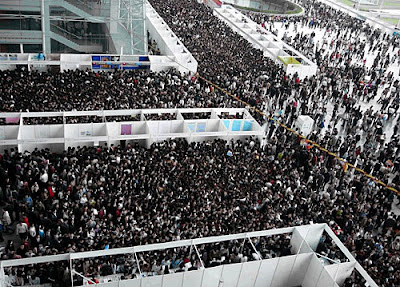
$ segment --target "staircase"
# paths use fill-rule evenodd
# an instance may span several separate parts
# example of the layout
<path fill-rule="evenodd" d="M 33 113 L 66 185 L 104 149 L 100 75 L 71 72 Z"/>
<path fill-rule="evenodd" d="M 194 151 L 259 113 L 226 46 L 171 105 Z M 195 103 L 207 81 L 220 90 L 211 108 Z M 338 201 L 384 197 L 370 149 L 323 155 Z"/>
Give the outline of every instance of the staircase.
<path fill-rule="evenodd" d="M 107 10 L 109 9 L 109 1 L 105 0 L 100 1 L 103 4 L 97 4 L 96 2 L 92 2 L 81 0 L 65 0 L 65 2 L 72 5 L 85 12 L 93 16 L 98 16 L 103 17 L 109 15 L 105 15 Z"/>
<path fill-rule="evenodd" d="M 74 34 L 60 27 L 50 23 L 48 36 L 54 40 L 78 52 L 85 53 L 100 53 L 104 52 L 103 46 L 104 42 L 102 39 L 97 41 L 87 39 L 83 37 Z M 63 7 L 65 9 L 76 15 L 77 17 L 85 19 L 85 21 L 95 23 L 104 23 L 105 19 L 101 12 L 100 5 L 91 2 L 80 0 L 53 0 L 49 1 L 45 1 L 46 5 Z"/>
<path fill-rule="evenodd" d="M 74 3 L 78 1 L 68 0 L 70 1 L 62 0 L 51 0 L 53 1 L 45 2 L 52 6 L 59 6 L 64 8 L 68 10 L 78 16 L 83 18 L 88 21 L 99 22 L 105 22 L 100 20 L 102 19 L 96 17 L 96 15 L 92 14 L 91 9 L 90 11 L 90 6 L 86 6 L 80 5 L 82 7 L 79 7 L 70 3 Z M 84 9 L 82 8 L 87 7 Z"/>
<path fill-rule="evenodd" d="M 103 53 L 103 47 L 102 43 L 95 43 L 87 40 L 82 37 L 78 36 L 63 29 L 51 23 L 51 26 L 49 36 L 53 39 L 79 52 L 84 53 Z"/>

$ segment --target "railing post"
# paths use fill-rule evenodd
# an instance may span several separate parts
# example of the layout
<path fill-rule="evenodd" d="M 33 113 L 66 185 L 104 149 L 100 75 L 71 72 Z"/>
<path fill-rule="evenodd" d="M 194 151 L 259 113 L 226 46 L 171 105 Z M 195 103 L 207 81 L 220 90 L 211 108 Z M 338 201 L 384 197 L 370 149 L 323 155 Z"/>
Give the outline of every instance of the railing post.
<path fill-rule="evenodd" d="M 73 268 L 73 264 L 71 256 L 71 254 L 69 254 L 70 271 L 71 285 L 73 287 L 74 285 L 73 274 L 73 270 L 72 272 Z"/>
<path fill-rule="evenodd" d="M 141 271 L 139 262 L 136 252 L 134 252 L 135 259 L 137 264 L 140 276 L 142 279 L 142 272 Z"/>
<path fill-rule="evenodd" d="M 254 245 L 249 236 L 247 234 L 247 239 L 248 239 L 251 245 L 255 252 L 258 256 L 259 257 L 258 260 L 262 260 L 262 256 L 261 255 L 257 250 Z"/>
<path fill-rule="evenodd" d="M 201 257 L 198 250 L 196 245 L 194 243 L 193 245 L 198 256 L 203 270 L 204 268 L 205 270 L 205 267 Z"/>
<path fill-rule="evenodd" d="M 84 279 L 85 279 L 89 282 L 93 284 L 97 285 L 97 283 L 89 278 L 79 273 L 80 272 L 73 271 L 73 274 L 76 274 Z"/>
<path fill-rule="evenodd" d="M 5 274 L 4 269 L 3 262 L 0 262 L 0 286 L 2 287 L 6 287 L 5 284 Z"/>

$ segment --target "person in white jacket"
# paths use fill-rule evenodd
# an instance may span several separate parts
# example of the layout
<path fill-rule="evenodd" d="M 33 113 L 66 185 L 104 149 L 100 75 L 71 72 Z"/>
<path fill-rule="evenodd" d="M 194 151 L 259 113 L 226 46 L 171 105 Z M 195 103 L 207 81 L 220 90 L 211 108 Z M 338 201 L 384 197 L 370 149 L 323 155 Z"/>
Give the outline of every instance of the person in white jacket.
<path fill-rule="evenodd" d="M 7 231 L 11 225 L 12 223 L 12 221 L 8 211 L 6 209 L 3 214 L 2 218 L 1 222 L 2 220 L 3 230 L 4 232 L 8 232 Z"/>
<path fill-rule="evenodd" d="M 2 221 L 4 225 L 4 226 L 8 226 L 11 225 L 12 221 L 8 211 L 6 209 L 3 214 Z"/>
<path fill-rule="evenodd" d="M 21 240 L 24 240 L 26 237 L 28 231 L 28 227 L 27 224 L 22 221 L 18 221 L 20 222 L 16 225 L 16 234 L 20 236 Z"/>

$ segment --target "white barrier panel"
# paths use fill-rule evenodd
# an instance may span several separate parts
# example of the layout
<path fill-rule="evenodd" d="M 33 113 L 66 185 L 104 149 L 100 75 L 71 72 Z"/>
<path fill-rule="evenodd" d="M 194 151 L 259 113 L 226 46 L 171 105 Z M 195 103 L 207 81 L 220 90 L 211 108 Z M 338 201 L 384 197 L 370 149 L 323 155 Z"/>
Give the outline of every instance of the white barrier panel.
<path fill-rule="evenodd" d="M 253 287 L 257 278 L 260 267 L 262 261 L 252 261 L 250 262 L 243 263 L 242 271 L 241 272 L 237 286 L 240 287 Z"/>
<path fill-rule="evenodd" d="M 320 239 L 324 231 L 324 226 L 318 225 L 310 225 L 309 229 L 305 238 L 305 240 L 310 248 L 314 251 L 316 250 L 320 241 Z"/>
<path fill-rule="evenodd" d="M 317 286 L 330 287 L 338 287 L 334 280 L 327 271 L 322 264 L 322 262 L 317 258 L 315 254 L 312 254 L 312 257 L 303 281 L 302 287 L 313 287 Z"/>
<path fill-rule="evenodd" d="M 223 266 L 218 266 L 216 267 L 208 268 L 204 270 L 204 272 L 202 280 L 202 287 L 219 287 L 219 281 L 221 277 Z"/>
<path fill-rule="evenodd" d="M 163 276 L 154 276 L 150 277 L 146 277 L 142 278 L 141 287 L 158 287 L 162 286 L 162 282 Z"/>
<path fill-rule="evenodd" d="M 279 258 L 272 258 L 274 259 L 263 260 L 261 264 L 258 277 L 255 283 L 255 287 L 266 287 L 271 286 L 277 266 L 278 266 Z"/>
<path fill-rule="evenodd" d="M 297 256 L 295 255 L 291 255 L 293 256 L 280 257 L 279 260 L 273 279 L 271 286 L 276 287 L 283 287 L 287 286 L 288 287 L 287 283 L 290 277 L 291 271 Z"/>
<path fill-rule="evenodd" d="M 242 264 L 238 263 L 239 264 L 224 265 L 223 268 L 222 277 L 221 275 L 223 282 L 223 286 L 236 286 L 239 279 L 240 274 L 242 269 Z"/>
<path fill-rule="evenodd" d="M 287 285 L 285 286 L 300 286 L 302 283 L 306 274 L 307 270 L 312 258 L 312 254 L 308 253 L 310 254 L 298 254 L 296 257 L 290 273 L 290 276 L 287 281 Z"/>
<path fill-rule="evenodd" d="M 91 55 L 83 54 L 60 54 L 60 71 L 73 70 L 78 69 L 82 70 L 91 69 L 92 66 Z"/>
<path fill-rule="evenodd" d="M 192 55 L 179 39 L 173 32 L 166 23 L 159 15 L 147 0 L 146 3 L 146 27 L 149 32 L 151 36 L 157 43 L 158 47 L 163 55 L 165 55 L 178 63 L 176 67 L 181 73 L 185 73 L 189 71 L 196 72 L 198 64 L 194 57 Z M 155 67 L 155 71 L 160 71 L 164 69 L 159 65 Z M 153 66 L 151 64 L 151 69 Z"/>
<path fill-rule="evenodd" d="M 295 229 L 293 233 L 292 232 L 291 243 L 291 253 L 293 254 L 297 254 L 299 251 L 304 241 L 304 237 L 302 236 L 298 230 L 299 229 Z"/>
<path fill-rule="evenodd" d="M 116 282 L 119 284 L 116 286 L 121 287 L 141 287 L 141 279 L 132 279 L 130 280 L 125 280 Z"/>
<path fill-rule="evenodd" d="M 300 285 L 303 287 L 315 287 L 318 281 L 322 271 L 324 270 L 323 266 L 319 259 L 314 255 L 312 257 L 306 273 L 302 284 Z"/>
<path fill-rule="evenodd" d="M 345 262 L 343 263 L 337 264 L 333 264 L 325 266 L 326 271 L 328 272 L 330 276 L 334 279 L 337 284 L 341 286 L 344 282 L 346 278 L 347 278 L 351 275 L 354 270 L 356 262 Z"/>
<path fill-rule="evenodd" d="M 197 271 L 185 272 L 184 274 L 182 287 L 201 287 L 203 274 L 204 270 L 195 270 Z"/>
<path fill-rule="evenodd" d="M 150 70 L 153 72 L 159 72 L 170 69 L 170 68 L 174 68 L 178 69 L 179 67 L 179 65 L 175 62 L 175 58 L 170 56 L 159 56 L 149 55 L 150 65 Z"/>
<path fill-rule="evenodd" d="M 322 269 L 319 279 L 317 282 L 316 286 L 323 286 L 330 287 L 334 287 L 338 286 L 333 279 L 328 273 L 325 269 Z"/>
<path fill-rule="evenodd" d="M 179 272 L 179 273 L 172 274 L 164 276 L 163 277 L 162 283 L 162 287 L 172 287 L 181 286 L 183 280 L 184 274 L 183 272 Z"/>
<path fill-rule="evenodd" d="M 282 65 L 286 72 L 286 74 L 295 74 L 296 72 L 301 79 L 315 75 L 317 71 L 317 65 L 314 63 L 301 53 L 281 40 L 266 29 L 252 20 L 230 5 L 224 5 L 219 8 L 213 8 L 213 14 L 228 25 L 232 30 L 238 33 L 250 43 L 253 47 L 263 51 L 264 56 L 271 58 L 276 64 Z M 300 60 L 295 63 L 285 63 L 278 59 L 278 56 L 289 56 L 289 52 L 292 57 Z"/>
<path fill-rule="evenodd" d="M 130 143 L 136 141 L 148 147 L 154 142 L 177 138 L 185 138 L 188 142 L 213 140 L 219 138 L 227 140 L 248 138 L 254 135 L 261 140 L 264 134 L 263 128 L 255 121 L 247 110 L 243 108 L 232 109 L 214 108 L 206 109 L 159 109 L 137 110 L 122 110 L 90 111 L 27 113 L 0 113 L 0 118 L 20 117 L 19 125 L 6 125 L 0 126 L 0 152 L 18 145 L 19 151 L 32 150 L 36 148 L 44 148 L 51 147 L 58 151 L 62 151 L 68 147 L 110 145 L 118 145 L 123 141 Z M 94 123 L 84 123 L 68 124 L 68 119 L 72 117 L 85 117 L 87 116 L 95 116 L 100 120 L 105 121 L 108 117 L 123 116 L 127 119 L 134 116 L 138 121 L 130 121 Z M 49 117 L 53 119 L 60 118 L 59 122 L 64 122 L 65 124 L 24 125 L 24 118 L 39 118 L 39 121 Z M 207 114 L 208 119 L 185 120 L 183 115 L 200 113 Z M 228 113 L 232 115 L 240 114 L 243 119 L 231 120 L 220 119 L 221 113 Z M 174 120 L 151 120 L 155 115 L 167 115 Z"/>
<path fill-rule="evenodd" d="M 306 241 L 305 240 L 301 246 L 299 253 L 307 253 L 314 252 L 314 250 L 310 247 Z"/>
<path fill-rule="evenodd" d="M 106 287 L 119 287 L 121 286 L 117 283 L 119 282 L 108 282 L 106 283 L 100 283 L 95 285 L 95 286 Z"/>
<path fill-rule="evenodd" d="M 346 262 L 339 264 L 339 266 L 338 271 L 335 277 L 334 277 L 337 284 L 341 286 L 347 278 L 351 275 L 354 270 L 356 264 L 354 263 L 356 262 Z"/>
<path fill-rule="evenodd" d="M 105 62 L 99 61 L 92 61 L 92 57 L 100 57 L 99 55 L 83 54 L 52 54 L 59 56 L 49 57 L 46 54 L 46 59 L 39 61 L 35 58 L 38 54 L 16 54 L 13 57 L 11 54 L 0 61 L 0 70 L 13 70 L 20 66 L 26 66 L 28 71 L 33 70 L 47 71 L 54 67 L 58 67 L 60 71 L 73 70 L 84 70 L 91 69 L 95 71 L 105 70 L 109 71 L 113 71 L 114 67 L 120 69 L 127 69 L 150 68 L 151 71 L 156 72 L 167 70 L 171 68 L 175 68 L 181 72 L 188 72 L 188 69 L 193 72 L 197 72 L 197 62 L 186 48 L 170 50 L 166 49 L 165 55 L 134 55 L 130 56 L 117 54 L 100 56 L 104 58 L 117 59 L 114 61 L 109 59 Z M 157 42 L 164 43 L 161 37 Z M 144 60 L 139 59 L 143 57 L 148 59 Z M 154 28 L 153 33 L 158 32 Z M 182 67 L 187 67 L 187 69 Z"/>
<path fill-rule="evenodd" d="M 8 140 L 17 139 L 18 137 L 19 130 L 19 126 L 0 126 L 0 140 Z"/>
<path fill-rule="evenodd" d="M 245 287 L 249 286 L 262 287 L 280 286 L 288 287 L 303 286 L 334 287 L 338 286 L 335 282 L 342 284 L 355 268 L 371 287 L 378 287 L 375 283 L 355 260 L 349 252 L 326 224 L 311 225 L 276 229 L 229 235 L 200 238 L 163 243 L 113 249 L 55 255 L 21 259 L 0 261 L 0 286 L 3 287 L 5 276 L 4 269 L 10 267 L 46 263 L 54 263 L 60 261 L 69 260 L 72 267 L 74 260 L 84 260 L 90 258 L 128 254 L 182 247 L 186 247 L 212 243 L 223 242 L 234 240 L 248 240 L 252 238 L 286 234 L 291 233 L 293 237 L 308 235 L 323 228 L 347 258 L 351 262 L 323 266 L 323 262 L 312 251 L 305 254 L 290 255 L 277 258 L 220 266 L 181 273 L 145 277 L 129 280 L 123 280 L 98 284 L 98 286 L 108 287 L 112 286 L 147 287 L 155 286 L 160 287 L 180 286 L 187 287 Z M 303 245 L 308 245 L 305 241 Z"/>

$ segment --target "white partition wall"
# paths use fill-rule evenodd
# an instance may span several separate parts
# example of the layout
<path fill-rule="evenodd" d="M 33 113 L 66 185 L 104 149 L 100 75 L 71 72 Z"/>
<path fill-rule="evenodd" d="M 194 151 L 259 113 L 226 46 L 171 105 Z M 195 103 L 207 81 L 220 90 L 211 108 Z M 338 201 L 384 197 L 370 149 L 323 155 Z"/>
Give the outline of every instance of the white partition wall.
<path fill-rule="evenodd" d="M 294 287 L 298 286 L 309 287 L 336 287 L 342 284 L 352 273 L 356 269 L 371 287 L 377 287 L 375 283 L 334 234 L 327 224 L 315 224 L 304 226 L 292 227 L 245 233 L 185 240 L 123 248 L 48 256 L 2 261 L 0 263 L 0 286 L 6 286 L 10 267 L 62 261 L 70 261 L 72 275 L 78 275 L 85 278 L 84 283 L 89 281 L 83 275 L 76 272 L 73 267 L 75 260 L 90 260 L 91 257 L 100 259 L 106 256 L 129 255 L 134 256 L 141 252 L 160 251 L 171 248 L 190 247 L 197 251 L 197 246 L 224 242 L 234 240 L 243 241 L 285 234 L 291 236 L 292 254 L 285 256 L 269 259 L 261 259 L 233 264 L 228 264 L 207 268 L 202 267 L 197 270 L 176 273 L 161 275 L 138 273 L 136 279 L 120 280 L 115 275 L 114 282 L 107 282 L 101 281 L 97 286 L 111 287 L 115 286 L 144 287 L 173 287 L 177 286 L 190 287 Z M 332 262 L 328 263 L 314 253 L 310 247 L 302 252 L 302 246 L 308 246 L 308 242 L 314 244 L 315 237 L 321 230 L 326 233 L 345 256 L 346 262 L 338 263 Z M 199 262 L 202 262 L 201 256 L 197 253 Z M 306 240 L 310 236 L 311 241 Z"/>
<path fill-rule="evenodd" d="M 146 1 L 146 26 L 152 38 L 156 41 L 159 48 L 162 54 L 166 56 L 171 58 L 179 64 L 176 68 L 183 73 L 190 71 L 196 72 L 197 70 L 198 63 L 189 51 L 183 44 L 181 41 L 169 27 L 164 20 L 155 10 L 150 3 Z M 157 71 L 162 70 L 160 65 L 155 66 L 157 62 L 154 62 L 154 67 Z"/>
<path fill-rule="evenodd" d="M 233 6 L 224 4 L 220 7 L 213 9 L 213 14 L 226 23 L 233 30 L 238 33 L 253 45 L 254 48 L 262 50 L 265 56 L 271 58 L 275 63 L 283 66 L 287 74 L 293 74 L 297 73 L 301 79 L 315 75 L 317 71 L 317 65 L 310 60 L 305 56 L 295 49 L 282 41 L 263 27 L 256 23 L 236 9 Z"/>
<path fill-rule="evenodd" d="M 345 279 L 349 277 L 355 268 L 356 262 L 347 262 L 345 263 L 328 265 L 324 267 L 330 276 L 334 279 L 336 283 L 340 286 L 344 283 Z"/>
<path fill-rule="evenodd" d="M 188 50 L 182 45 L 177 48 L 170 50 L 166 49 L 167 53 L 164 55 L 135 55 L 129 56 L 118 54 L 100 56 L 88 54 L 52 54 L 47 56 L 45 60 L 36 60 L 37 54 L 20 53 L 16 54 L 0 54 L 0 70 L 11 70 L 15 69 L 19 66 L 23 66 L 30 70 L 46 71 L 52 68 L 57 68 L 61 71 L 72 70 L 84 70 L 91 69 L 97 71 L 114 71 L 115 68 L 124 70 L 129 69 L 149 68 L 152 72 L 157 72 L 173 68 L 175 68 L 183 73 L 190 71 L 194 73 L 197 71 L 197 62 Z M 160 41 L 166 41 L 170 45 L 177 45 L 176 42 L 167 41 L 161 37 L 167 37 L 171 38 L 171 35 L 160 35 Z M 104 60 L 91 60 L 96 57 Z M 155 33 L 158 30 L 154 29 Z"/>
<path fill-rule="evenodd" d="M 47 148 L 59 152 L 71 147 L 115 145 L 120 145 L 122 140 L 125 144 L 135 142 L 148 147 L 155 142 L 178 138 L 183 138 L 190 142 L 197 142 L 211 140 L 218 138 L 229 140 L 239 140 L 254 136 L 262 139 L 264 132 L 262 128 L 252 117 L 246 109 L 241 108 L 237 109 L 165 109 L 131 110 L 89 111 L 58 112 L 42 113 L 0 113 L 0 119 L 4 118 L 4 125 L 0 125 L 0 152 L 10 148 L 17 148 L 21 152 L 26 150 L 30 151 L 36 148 Z M 103 122 L 97 123 L 69 123 L 70 121 L 77 122 L 76 118 L 89 116 L 95 117 Z M 60 118 L 56 121 L 64 124 L 41 124 L 29 125 L 25 123 L 33 120 L 46 122 L 47 117 L 53 120 Z M 240 119 L 222 119 L 218 116 L 223 113 L 241 116 Z M 200 119 L 190 119 L 189 115 L 200 114 L 207 116 Z M 107 122 L 107 118 L 112 118 L 124 117 L 125 121 L 115 121 Z M 130 117 L 136 121 L 129 121 Z"/>
<path fill-rule="evenodd" d="M 325 229 L 325 227 L 320 225 L 310 225 L 306 228 L 305 228 L 307 231 L 306 236 L 303 237 L 308 246 L 315 252 L 320 241 L 320 239 Z"/>
<path fill-rule="evenodd" d="M 18 140 L 20 132 L 20 126 L 18 125 L 11 125 L 9 126 L 0 126 L 0 145 L 6 149 L 9 148 L 17 147 L 18 143 Z M 17 122 L 18 124 L 19 120 L 19 118 Z M 0 150 L 1 152 L 1 147 Z"/>
<path fill-rule="evenodd" d="M 30 151 L 36 148 L 41 149 L 48 148 L 56 152 L 62 152 L 64 149 L 64 127 L 62 124 L 48 125 L 24 125 L 22 120 L 20 126 L 20 131 L 18 137 L 18 150 L 28 150 Z"/>

